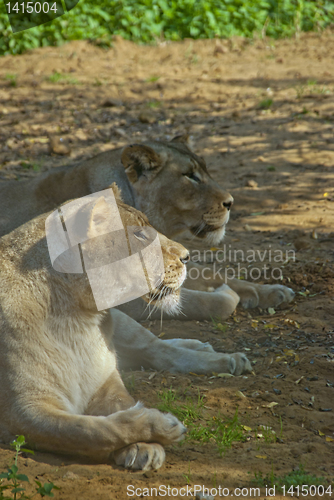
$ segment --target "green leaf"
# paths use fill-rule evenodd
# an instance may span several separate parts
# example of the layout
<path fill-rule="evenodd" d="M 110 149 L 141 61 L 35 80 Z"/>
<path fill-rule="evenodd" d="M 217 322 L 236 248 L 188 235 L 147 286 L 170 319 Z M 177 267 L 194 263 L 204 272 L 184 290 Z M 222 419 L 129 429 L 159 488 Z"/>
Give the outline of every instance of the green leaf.
<path fill-rule="evenodd" d="M 8 469 L 10 472 L 11 473 L 15 475 L 16 475 L 18 471 L 18 468 L 14 463 L 10 469 Z"/>
<path fill-rule="evenodd" d="M 29 482 L 29 480 L 27 476 L 23 474 L 19 474 L 16 476 L 19 481 L 22 481 Z"/>
<path fill-rule="evenodd" d="M 36 484 L 40 487 L 35 490 L 43 497 L 45 496 L 52 497 L 55 495 L 52 493 L 52 489 L 54 489 L 59 490 L 60 488 L 54 485 L 52 482 L 48 483 L 44 483 L 43 487 L 40 482 L 36 481 L 35 480 Z"/>
<path fill-rule="evenodd" d="M 34 451 L 33 450 L 25 449 L 27 448 L 23 448 L 19 451 L 26 453 L 28 453 L 34 455 Z"/>

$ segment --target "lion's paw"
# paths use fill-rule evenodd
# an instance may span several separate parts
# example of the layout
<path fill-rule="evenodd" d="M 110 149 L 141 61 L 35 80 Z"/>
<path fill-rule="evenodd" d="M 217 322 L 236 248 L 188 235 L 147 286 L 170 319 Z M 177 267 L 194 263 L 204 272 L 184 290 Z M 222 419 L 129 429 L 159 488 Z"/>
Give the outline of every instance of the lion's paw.
<path fill-rule="evenodd" d="M 259 302 L 259 307 L 264 308 L 275 307 L 283 303 L 288 303 L 294 298 L 295 294 L 292 289 L 282 285 L 260 285 L 260 289 L 258 290 Z"/>
<path fill-rule="evenodd" d="M 242 289 L 238 290 L 241 300 L 241 304 L 245 309 L 259 307 L 265 309 L 271 307 L 275 307 L 283 303 L 288 303 L 293 299 L 295 294 L 292 289 L 282 285 L 268 285 L 256 284 L 245 282 Z"/>
<path fill-rule="evenodd" d="M 221 296 L 221 303 L 220 310 L 216 313 L 222 318 L 220 319 L 225 319 L 229 317 L 234 311 L 238 304 L 240 299 L 239 295 L 226 284 L 224 284 L 214 290 L 216 291 L 213 293 Z"/>
<path fill-rule="evenodd" d="M 187 431 L 186 427 L 173 415 L 169 413 L 163 413 L 154 409 L 149 410 L 150 414 L 149 425 L 152 430 L 152 434 L 153 440 L 165 445 L 174 443 L 179 441 L 183 439 L 185 434 Z"/>
<path fill-rule="evenodd" d="M 144 470 L 157 469 L 161 467 L 165 459 L 165 452 L 162 446 L 156 443 L 147 443 L 139 442 L 128 446 L 114 452 L 114 459 L 116 464 L 132 470 Z"/>
<path fill-rule="evenodd" d="M 252 372 L 252 367 L 250 362 L 244 353 L 234 353 L 230 355 L 234 363 L 233 371 L 231 371 L 232 374 L 237 376 L 245 373 L 249 373 Z"/>

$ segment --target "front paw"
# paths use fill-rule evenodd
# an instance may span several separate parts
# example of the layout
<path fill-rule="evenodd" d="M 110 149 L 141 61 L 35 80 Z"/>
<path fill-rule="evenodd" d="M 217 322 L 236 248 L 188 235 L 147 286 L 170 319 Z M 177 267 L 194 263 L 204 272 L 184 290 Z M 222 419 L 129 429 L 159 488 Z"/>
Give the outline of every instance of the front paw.
<path fill-rule="evenodd" d="M 245 282 L 242 290 L 238 290 L 241 300 L 241 305 L 246 309 L 258 307 L 265 309 L 272 307 L 276 307 L 281 304 L 290 302 L 294 297 L 295 295 L 292 289 L 282 285 L 268 285 L 254 284 Z"/>
<path fill-rule="evenodd" d="M 258 306 L 264 309 L 271 307 L 275 307 L 283 303 L 288 303 L 294 298 L 295 294 L 292 289 L 282 285 L 260 285 L 260 289 L 258 291 L 259 301 Z"/>
<path fill-rule="evenodd" d="M 252 372 L 252 367 L 250 362 L 244 353 L 234 353 L 230 355 L 234 362 L 233 372 L 232 370 L 231 373 L 236 376 L 246 373 L 248 373 Z"/>
<path fill-rule="evenodd" d="M 154 409 L 149 410 L 150 414 L 149 421 L 149 425 L 152 431 L 152 440 L 160 443 L 164 445 L 170 444 L 181 441 L 184 437 L 187 430 L 186 428 L 175 416 L 170 413 L 163 413 Z"/>
<path fill-rule="evenodd" d="M 161 467 L 165 459 L 165 452 L 162 446 L 156 443 L 145 443 L 141 442 L 139 443 L 135 443 L 114 452 L 114 459 L 116 464 L 132 470 L 144 470 L 157 469 Z"/>

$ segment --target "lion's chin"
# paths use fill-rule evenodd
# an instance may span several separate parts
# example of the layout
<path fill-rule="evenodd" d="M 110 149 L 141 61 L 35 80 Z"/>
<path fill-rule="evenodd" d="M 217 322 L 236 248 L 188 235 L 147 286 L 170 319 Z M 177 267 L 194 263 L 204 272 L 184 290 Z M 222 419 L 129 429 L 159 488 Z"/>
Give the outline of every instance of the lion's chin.
<path fill-rule="evenodd" d="M 148 304 L 152 306 L 160 309 L 164 312 L 169 314 L 173 314 L 177 313 L 180 309 L 180 288 L 176 289 L 166 288 L 163 294 L 158 290 L 155 292 L 148 294 L 142 297 Z"/>
<path fill-rule="evenodd" d="M 209 245 L 217 245 L 221 242 L 225 235 L 226 223 L 218 227 L 214 227 L 207 224 L 200 232 L 197 228 L 191 228 L 192 234 L 198 238 L 202 239 L 204 241 Z"/>
<path fill-rule="evenodd" d="M 223 239 L 225 235 L 226 224 L 224 224 L 224 225 L 217 229 L 213 231 L 209 232 L 205 235 L 204 240 L 208 245 L 215 246 L 219 245 L 219 244 Z"/>
<path fill-rule="evenodd" d="M 209 245 L 217 245 L 221 242 L 225 235 L 225 230 L 230 216 L 230 212 L 227 213 L 222 219 L 218 220 L 210 220 L 202 221 L 199 225 L 195 226 L 189 228 L 192 234 L 198 238 L 203 240 Z"/>

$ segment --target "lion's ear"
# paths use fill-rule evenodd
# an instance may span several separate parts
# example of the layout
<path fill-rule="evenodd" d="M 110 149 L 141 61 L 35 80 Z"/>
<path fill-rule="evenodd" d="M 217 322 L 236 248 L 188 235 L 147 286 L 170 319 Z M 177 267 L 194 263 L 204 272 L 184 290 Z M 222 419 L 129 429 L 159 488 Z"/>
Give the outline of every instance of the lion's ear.
<path fill-rule="evenodd" d="M 121 189 L 120 189 L 116 183 L 115 181 L 111 186 L 110 186 L 114 194 L 116 201 L 119 202 L 117 201 L 123 202 L 122 193 Z"/>
<path fill-rule="evenodd" d="M 156 173 L 163 166 L 163 160 L 160 155 L 151 148 L 145 145 L 134 144 L 127 147 L 123 150 L 121 160 L 130 182 L 134 183 L 145 173 Z"/>
<path fill-rule="evenodd" d="M 109 233 L 113 229 L 112 222 L 112 214 L 109 206 L 107 202 L 103 196 L 102 196 L 87 206 L 86 209 L 89 213 L 88 228 L 87 233 L 88 239 L 94 238 L 94 237 Z"/>
<path fill-rule="evenodd" d="M 173 138 L 170 142 L 173 143 L 180 143 L 188 145 L 189 138 L 189 134 L 185 133 L 184 134 L 178 135 Z"/>

